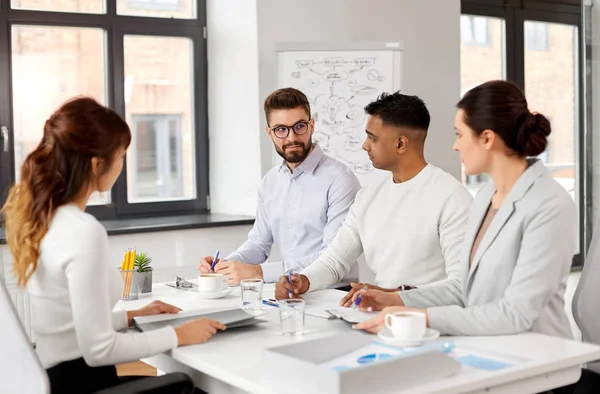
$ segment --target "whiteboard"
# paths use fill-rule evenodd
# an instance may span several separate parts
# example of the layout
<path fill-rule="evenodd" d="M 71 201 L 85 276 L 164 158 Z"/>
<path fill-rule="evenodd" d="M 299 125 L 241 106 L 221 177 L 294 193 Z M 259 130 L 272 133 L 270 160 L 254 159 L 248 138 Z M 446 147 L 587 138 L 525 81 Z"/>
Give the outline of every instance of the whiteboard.
<path fill-rule="evenodd" d="M 366 136 L 365 132 L 367 117 L 363 107 L 375 100 L 383 92 L 393 92 L 401 89 L 402 67 L 402 43 L 398 42 L 387 43 L 367 43 L 343 45 L 334 50 L 312 44 L 278 45 L 277 55 L 278 79 L 278 88 L 293 87 L 303 91 L 310 101 L 312 116 L 315 120 L 315 132 L 312 140 L 319 145 L 326 154 L 347 165 L 355 174 L 363 186 L 377 182 L 390 174 L 373 167 L 366 152 L 361 148 Z M 277 155 L 274 163 L 281 163 L 281 158 Z"/>

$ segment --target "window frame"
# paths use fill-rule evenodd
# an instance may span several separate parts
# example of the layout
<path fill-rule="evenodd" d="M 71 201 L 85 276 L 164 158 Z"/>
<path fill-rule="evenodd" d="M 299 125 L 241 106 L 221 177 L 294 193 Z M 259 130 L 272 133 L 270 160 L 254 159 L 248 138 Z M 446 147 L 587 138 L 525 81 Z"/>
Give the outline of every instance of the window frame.
<path fill-rule="evenodd" d="M 584 148 L 590 137 L 585 132 L 584 109 L 585 105 L 584 94 L 584 33 L 582 23 L 582 8 L 580 2 L 575 0 L 461 0 L 461 14 L 501 18 L 505 20 L 506 44 L 505 52 L 506 72 L 506 79 L 515 83 L 523 89 L 525 85 L 525 21 L 566 24 L 578 26 L 578 60 L 577 64 L 578 82 L 578 98 L 579 110 L 577 115 L 576 146 L 576 173 L 578 177 L 579 235 L 579 253 L 573 257 L 573 268 L 579 268 L 583 266 L 586 252 L 590 242 L 593 228 L 592 218 L 591 197 L 592 186 L 591 165 Z"/>
<path fill-rule="evenodd" d="M 206 0 L 196 0 L 196 19 L 177 19 L 139 16 L 117 15 L 117 0 L 105 0 L 105 14 L 93 14 L 15 9 L 10 9 L 10 0 L 0 0 L 0 126 L 8 127 L 8 151 L 4 152 L 0 140 L 0 188 L 2 192 L 0 201 L 3 205 L 10 186 L 15 183 L 14 140 L 12 97 L 11 40 L 11 27 L 15 24 L 64 27 L 101 28 L 105 31 L 106 93 L 106 105 L 125 118 L 123 37 L 128 35 L 167 36 L 189 38 L 193 46 L 192 62 L 190 73 L 193 78 L 192 92 L 193 96 L 193 113 L 194 131 L 196 198 L 191 200 L 160 202 L 128 203 L 127 198 L 127 178 L 126 169 L 122 172 L 111 191 L 111 203 L 107 205 L 88 206 L 86 210 L 100 220 L 113 220 L 135 218 L 209 213 L 210 209 L 209 202 L 208 159 L 207 51 L 205 34 L 206 20 Z"/>

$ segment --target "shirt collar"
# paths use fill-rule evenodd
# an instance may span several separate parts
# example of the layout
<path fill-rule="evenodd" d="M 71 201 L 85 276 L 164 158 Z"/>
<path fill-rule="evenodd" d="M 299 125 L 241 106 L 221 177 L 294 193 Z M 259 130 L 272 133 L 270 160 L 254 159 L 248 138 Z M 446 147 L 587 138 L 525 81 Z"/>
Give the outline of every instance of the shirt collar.
<path fill-rule="evenodd" d="M 298 166 L 294 172 L 298 171 L 298 173 L 308 173 L 312 174 L 321 160 L 324 155 L 322 150 L 318 144 L 313 144 L 313 149 L 302 163 Z M 285 168 L 288 168 L 284 159 L 278 170 L 280 171 Z"/>

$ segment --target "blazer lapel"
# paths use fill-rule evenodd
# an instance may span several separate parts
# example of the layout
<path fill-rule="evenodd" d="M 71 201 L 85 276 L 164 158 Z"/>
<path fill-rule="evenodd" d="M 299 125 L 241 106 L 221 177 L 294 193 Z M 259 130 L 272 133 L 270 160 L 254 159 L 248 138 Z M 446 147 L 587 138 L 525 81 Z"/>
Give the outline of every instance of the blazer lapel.
<path fill-rule="evenodd" d="M 483 255 L 493 242 L 513 213 L 515 208 L 515 204 L 525 196 L 527 192 L 536 180 L 538 178 L 546 172 L 545 167 L 542 162 L 536 159 L 528 159 L 530 165 L 520 177 L 511 190 L 490 224 L 479 245 L 474 257 L 468 273 L 467 282 L 469 282 L 479 263 Z M 492 188 L 490 194 L 481 199 L 486 205 L 482 209 L 483 213 L 474 231 L 475 235 L 470 241 L 469 256 L 476 236 L 491 203 L 492 198 L 495 193 L 495 188 Z"/>

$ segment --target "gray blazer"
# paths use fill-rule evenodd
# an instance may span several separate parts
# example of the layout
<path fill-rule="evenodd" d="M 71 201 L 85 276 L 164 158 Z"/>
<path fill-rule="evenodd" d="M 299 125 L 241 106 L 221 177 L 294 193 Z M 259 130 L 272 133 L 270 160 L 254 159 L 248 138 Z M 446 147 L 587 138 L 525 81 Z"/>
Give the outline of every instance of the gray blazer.
<path fill-rule="evenodd" d="M 449 335 L 505 335 L 531 331 L 555 336 L 573 338 L 565 309 L 564 296 L 568 274 L 577 245 L 577 210 L 571 197 L 547 172 L 543 162 L 530 158 L 528 168 L 517 181 L 490 224 L 469 267 L 470 253 L 479 229 L 495 192 L 495 186 L 492 181 L 481 189 L 471 207 L 461 258 L 461 294 L 458 298 L 455 291 L 443 287 L 421 289 L 399 292 L 407 307 L 428 308 L 429 326 Z"/>

